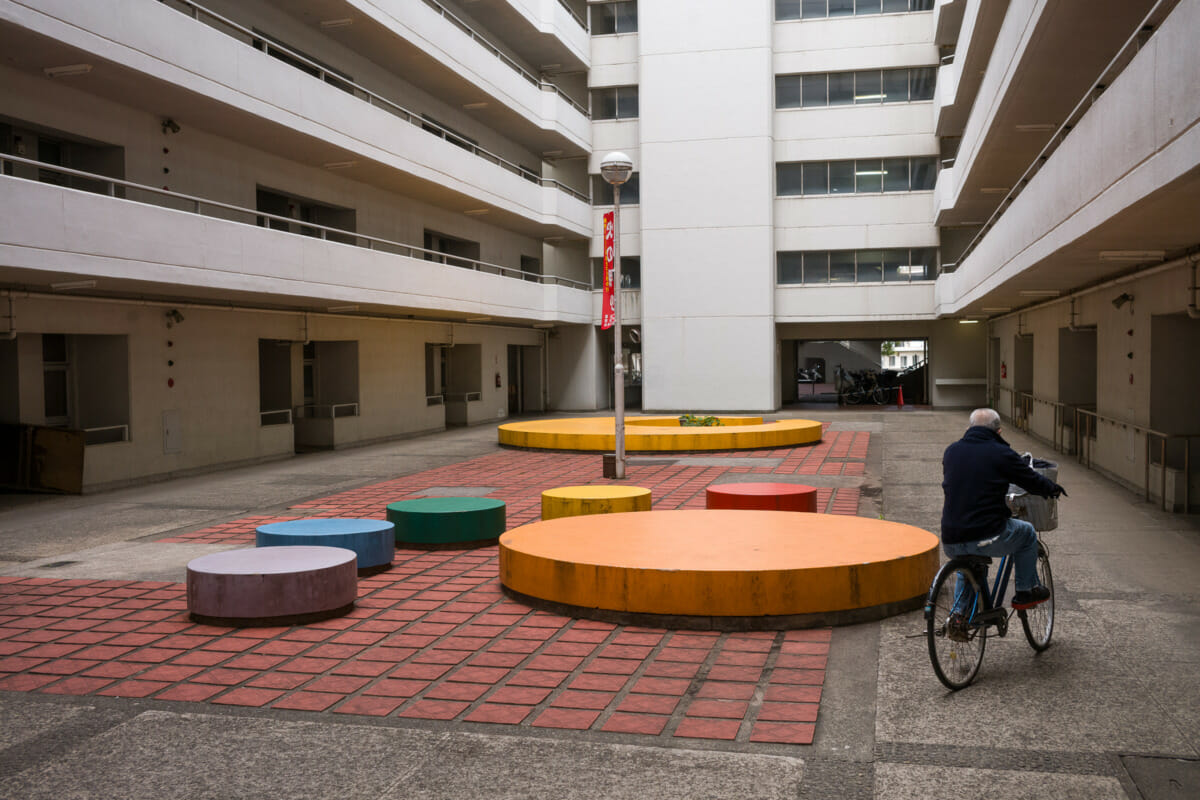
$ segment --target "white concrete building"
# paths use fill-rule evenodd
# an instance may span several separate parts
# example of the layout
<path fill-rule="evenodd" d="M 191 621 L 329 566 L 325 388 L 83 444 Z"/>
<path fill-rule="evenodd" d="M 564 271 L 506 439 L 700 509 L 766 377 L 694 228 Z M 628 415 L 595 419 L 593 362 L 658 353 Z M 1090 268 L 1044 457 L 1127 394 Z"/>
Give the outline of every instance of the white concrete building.
<path fill-rule="evenodd" d="M 612 336 L 600 330 L 601 219 L 613 200 L 598 163 L 614 149 L 631 155 L 636 173 L 622 192 L 621 251 L 627 277 L 621 299 L 632 401 L 651 411 L 773 411 L 796 399 L 795 372 L 804 341 L 921 341 L 928 355 L 928 400 L 937 407 L 993 404 L 1055 442 L 1086 423 L 1092 464 L 1131 484 L 1165 486 L 1155 431 L 1172 435 L 1166 460 L 1182 459 L 1183 434 L 1198 433 L 1194 371 L 1179 366 L 1200 335 L 1194 309 L 1200 175 L 1200 58 L 1189 40 L 1200 27 L 1200 0 L 643 0 L 639 3 L 565 0 L 0 0 L 0 199 L 0 415 L 7 451 L 0 482 L 96 487 L 540 412 L 610 407 Z"/>

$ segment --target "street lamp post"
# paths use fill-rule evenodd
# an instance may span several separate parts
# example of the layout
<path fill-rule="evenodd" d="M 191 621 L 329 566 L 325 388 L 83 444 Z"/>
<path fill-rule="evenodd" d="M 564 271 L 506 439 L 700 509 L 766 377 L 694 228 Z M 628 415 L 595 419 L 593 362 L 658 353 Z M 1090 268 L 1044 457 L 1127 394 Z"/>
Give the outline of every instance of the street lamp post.
<path fill-rule="evenodd" d="M 614 475 L 615 479 L 624 479 L 626 463 L 625 452 L 624 397 L 624 371 L 622 345 L 620 232 L 620 187 L 631 177 L 633 165 L 629 157 L 621 152 L 613 152 L 603 158 L 600 165 L 601 176 L 614 188 L 613 267 L 614 321 L 613 327 L 614 341 L 614 371 L 615 452 Z"/>

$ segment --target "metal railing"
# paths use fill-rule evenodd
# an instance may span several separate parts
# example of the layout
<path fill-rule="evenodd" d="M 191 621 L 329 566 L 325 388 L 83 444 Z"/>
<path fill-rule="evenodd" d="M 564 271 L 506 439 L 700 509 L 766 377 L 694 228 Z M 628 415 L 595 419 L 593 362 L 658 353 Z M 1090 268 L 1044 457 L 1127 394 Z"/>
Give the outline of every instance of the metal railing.
<path fill-rule="evenodd" d="M 564 0 L 558 0 L 559 5 L 563 7 L 568 13 L 586 32 L 589 28 L 586 20 L 582 17 Z"/>
<path fill-rule="evenodd" d="M 296 407 L 294 415 L 298 418 L 330 418 L 353 417 L 359 416 L 359 405 L 356 401 L 347 403 L 327 404 L 307 404 Z"/>
<path fill-rule="evenodd" d="M 1166 489 L 1168 465 L 1168 444 L 1173 441 L 1182 442 L 1182 473 L 1184 484 L 1184 513 L 1190 513 L 1190 458 L 1191 440 L 1200 438 L 1200 434 L 1169 434 L 1083 409 L 1075 409 L 1075 432 L 1080 445 L 1078 456 L 1080 462 L 1091 469 L 1093 443 L 1097 440 L 1100 425 L 1128 431 L 1144 438 L 1144 498 L 1148 503 L 1151 499 L 1151 467 L 1155 465 L 1153 442 L 1158 441 L 1157 464 L 1160 470 L 1159 496 L 1163 510 L 1169 510 Z"/>
<path fill-rule="evenodd" d="M 269 46 L 308 67 L 314 77 L 323 82 L 350 88 L 352 95 L 399 118 L 470 152 L 474 155 L 497 165 L 539 185 L 552 187 L 590 204 L 590 196 L 553 179 L 545 178 L 524 167 L 481 147 L 450 130 L 348 79 L 343 75 L 284 45 L 271 41 Z M 169 5 L 186 7 L 187 11 L 177 9 L 198 21 L 239 41 L 250 36 L 249 46 L 254 47 L 253 42 L 262 38 L 262 34 L 245 27 L 190 0 L 169 0 Z M 520 70 L 525 77 L 544 90 L 553 89 L 583 115 L 590 118 L 588 111 L 566 95 L 553 84 L 542 80 L 522 69 L 492 46 L 486 46 Z M 466 25 L 448 12 L 444 13 L 461 28 Z M 433 8 L 443 8 L 433 0 L 423 0 Z M 224 31 L 222 27 L 236 31 L 238 35 Z"/>
<path fill-rule="evenodd" d="M 591 291 L 591 283 L 557 276 L 526 272 L 519 269 L 461 257 L 343 229 L 331 227 L 171 191 L 93 173 L 52 165 L 26 158 L 0 153 L 0 177 L 40 182 L 36 179 L 7 174 L 6 164 L 20 164 L 63 175 L 87 179 L 99 187 L 96 193 L 126 200 L 220 219 L 237 224 L 251 224 L 281 232 L 308 236 L 385 253 L 441 263 L 505 277 Z M 130 189 L 156 199 L 171 199 L 172 203 L 159 202 L 127 196 Z M 249 222 L 211 213 L 217 209 L 251 218 Z M 268 221 L 287 226 L 283 228 L 269 226 Z"/>
<path fill-rule="evenodd" d="M 292 424 L 293 420 L 293 412 L 289 407 L 284 409 L 270 410 L 260 412 L 260 426 L 264 426 L 287 424 Z"/>
<path fill-rule="evenodd" d="M 567 95 L 555 84 L 531 73 L 477 32 L 451 11 L 435 0 L 422 0 L 426 5 L 439 13 L 461 31 L 530 83 L 545 91 L 554 91 L 566 102 L 586 117 L 591 118 L 588 110 L 572 98 Z M 572 10 L 563 3 L 567 10 Z"/>
<path fill-rule="evenodd" d="M 1173 7 L 1178 0 L 1159 0 L 1144 18 L 1137 31 L 1126 42 L 1085 93 L 1037 156 L 1001 201 L 977 233 L 959 255 L 957 262 L 962 263 L 995 225 L 1019 195 L 1063 142 L 1107 86 L 1121 73 L 1156 30 L 1155 21 L 1162 22 L 1158 15 L 1164 6 Z"/>
<path fill-rule="evenodd" d="M 480 401 L 482 398 L 482 392 L 477 392 L 453 393 L 448 393 L 445 397 L 445 402 L 467 402 Z"/>
<path fill-rule="evenodd" d="M 124 424 L 106 426 L 83 428 L 85 436 L 85 445 L 89 446 L 129 441 L 129 424 Z"/>
<path fill-rule="evenodd" d="M 437 395 L 430 395 L 426 396 L 426 406 L 444 405 L 444 397 L 439 394 Z"/>
<path fill-rule="evenodd" d="M 1142 492 L 1146 502 L 1152 501 L 1151 472 L 1156 465 L 1160 470 L 1159 493 L 1161 509 L 1169 510 L 1166 483 L 1168 469 L 1180 469 L 1184 484 L 1184 513 L 1190 513 L 1190 452 L 1192 440 L 1200 438 L 1200 434 L 1170 434 L 1099 414 L 1091 407 L 1083 407 L 1038 397 L 1029 392 L 1006 391 L 1010 394 L 1010 419 L 1014 428 L 1030 434 L 1030 420 L 1036 407 L 1045 406 L 1053 410 L 1053 425 L 1052 444 L 1057 452 L 1075 454 L 1077 461 L 1092 470 L 1092 454 L 1101 424 L 1113 429 L 1126 430 L 1144 438 L 1144 470 Z M 1176 451 L 1182 456 L 1180 467 L 1171 467 L 1169 463 L 1173 441 L 1180 444 Z M 1002 387 L 997 386 L 997 395 Z"/>

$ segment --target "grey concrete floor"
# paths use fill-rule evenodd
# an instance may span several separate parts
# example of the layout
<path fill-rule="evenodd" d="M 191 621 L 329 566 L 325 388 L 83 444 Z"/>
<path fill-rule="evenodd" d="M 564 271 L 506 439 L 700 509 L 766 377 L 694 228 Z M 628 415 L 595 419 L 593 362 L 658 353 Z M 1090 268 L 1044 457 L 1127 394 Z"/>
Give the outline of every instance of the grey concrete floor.
<path fill-rule="evenodd" d="M 1000 797 L 1165 800 L 1200 796 L 1200 521 L 1163 513 L 1037 441 L 1005 430 L 1014 447 L 1060 461 L 1060 481 L 1071 494 L 1060 506 L 1060 528 L 1043 536 L 1051 550 L 1058 612 L 1052 648 L 1036 656 L 1017 629 L 1005 639 L 991 639 L 978 682 L 962 692 L 948 693 L 930 671 L 920 612 L 835 630 L 814 744 L 803 748 L 729 744 L 648 746 L 638 737 L 384 719 L 361 719 L 155 701 L 0 693 L 0 798 L 473 798 L 937 798 Z M 156 539 L 495 451 L 495 431 L 489 426 L 79 497 L 0 497 L 0 575 L 181 580 L 186 562 L 207 547 L 155 543 Z M 964 412 L 819 410 L 787 414 L 831 421 L 834 429 L 872 432 L 860 512 L 937 531 L 940 508 L 940 455 L 967 426 Z"/>

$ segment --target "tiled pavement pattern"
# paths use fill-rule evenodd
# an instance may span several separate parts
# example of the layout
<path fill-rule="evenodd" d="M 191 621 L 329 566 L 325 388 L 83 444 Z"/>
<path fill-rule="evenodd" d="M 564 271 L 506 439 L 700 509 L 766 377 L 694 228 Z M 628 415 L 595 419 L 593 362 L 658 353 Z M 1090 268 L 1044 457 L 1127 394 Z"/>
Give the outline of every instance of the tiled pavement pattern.
<path fill-rule="evenodd" d="M 304 626 L 238 629 L 191 623 L 182 584 L 122 581 L 0 578 L 0 690 L 148 698 L 346 714 L 386 716 L 744 742 L 810 743 L 813 737 L 830 638 L 830 630 L 728 633 L 660 630 L 572 619 L 534 610 L 504 598 L 497 579 L 497 547 L 467 550 L 398 550 L 392 569 L 360 580 L 357 607 L 348 616 Z M 491 496 L 507 500 L 509 527 L 538 518 L 543 488 L 597 482 L 598 456 L 512 451 L 486 456 L 292 507 L 302 515 L 382 517 L 385 504 L 432 487 L 496 486 Z M 630 482 L 653 489 L 655 508 L 695 508 L 704 506 L 704 487 L 727 472 L 862 475 L 868 433 L 832 433 L 817 447 L 724 454 L 773 459 L 767 467 L 630 466 Z M 291 517 L 262 515 L 165 541 L 251 542 L 256 525 Z M 856 513 L 858 489 L 820 492 L 821 508 L 832 513 Z"/>

